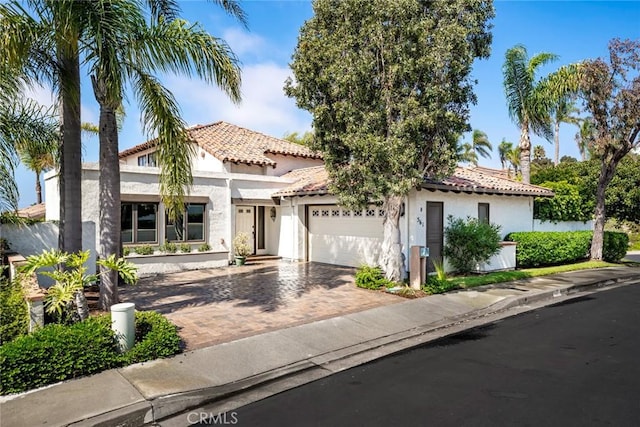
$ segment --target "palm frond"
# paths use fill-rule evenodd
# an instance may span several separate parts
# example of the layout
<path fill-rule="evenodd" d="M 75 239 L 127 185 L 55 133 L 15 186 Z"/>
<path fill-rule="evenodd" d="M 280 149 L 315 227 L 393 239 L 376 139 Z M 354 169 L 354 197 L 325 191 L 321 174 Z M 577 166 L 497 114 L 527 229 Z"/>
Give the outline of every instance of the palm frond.
<path fill-rule="evenodd" d="M 127 51 L 127 62 L 149 72 L 167 72 L 182 75 L 189 75 L 194 74 L 209 83 L 215 84 L 223 90 L 234 102 L 239 102 L 241 98 L 240 88 L 241 80 L 239 61 L 228 45 L 222 40 L 212 36 L 199 26 L 188 24 L 185 20 L 176 19 L 170 22 L 162 21 L 150 27 L 141 28 Z"/>
<path fill-rule="evenodd" d="M 134 91 L 141 109 L 144 131 L 149 135 L 155 135 L 157 158 L 161 170 L 160 179 L 160 192 L 170 217 L 175 218 L 183 209 L 185 195 L 193 181 L 191 170 L 191 159 L 195 154 L 195 147 L 187 140 L 186 125 L 181 117 L 179 108 L 171 92 L 164 88 L 156 78 L 138 69 L 133 84 Z"/>

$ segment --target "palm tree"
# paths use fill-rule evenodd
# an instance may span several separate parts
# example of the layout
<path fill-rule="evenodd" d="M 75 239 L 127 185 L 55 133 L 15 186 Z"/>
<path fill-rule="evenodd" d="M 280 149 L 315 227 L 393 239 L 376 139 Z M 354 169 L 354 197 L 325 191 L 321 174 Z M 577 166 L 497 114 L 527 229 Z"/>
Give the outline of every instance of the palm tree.
<path fill-rule="evenodd" d="M 508 154 L 513 148 L 513 143 L 509 142 L 507 142 L 503 137 L 503 139 L 499 145 L 498 148 L 499 155 L 502 167 L 502 169 L 506 169 L 507 164 L 508 160 Z"/>
<path fill-rule="evenodd" d="M 175 218 L 184 210 L 184 196 L 186 189 L 192 182 L 191 168 L 192 146 L 188 143 L 185 124 L 180 115 L 179 108 L 173 96 L 151 73 L 158 72 L 171 72 L 184 75 L 196 74 L 207 82 L 218 84 L 235 103 L 240 101 L 240 72 L 237 59 L 226 44 L 195 25 L 191 25 L 178 18 L 179 10 L 176 2 L 149 1 L 153 21 L 147 25 L 142 10 L 134 3 L 126 4 L 127 8 L 111 8 L 109 4 L 104 4 L 102 12 L 108 22 L 110 14 L 117 18 L 118 26 L 97 26 L 93 31 L 100 36 L 101 43 L 95 47 L 95 61 L 91 68 L 91 78 L 95 97 L 100 106 L 100 167 L 99 190 L 101 200 L 99 220 L 100 257 L 119 256 L 121 241 L 119 150 L 116 112 L 122 105 L 125 83 L 130 82 L 141 107 L 146 133 L 158 135 L 155 139 L 159 165 L 161 169 L 160 190 L 169 215 Z M 117 273 L 102 267 L 102 280 L 99 305 L 106 310 L 117 301 Z M 216 2 L 244 23 L 244 14 L 234 1 Z"/>
<path fill-rule="evenodd" d="M 40 177 L 42 173 L 55 167 L 57 163 L 57 159 L 59 138 L 57 132 L 50 134 L 50 139 L 44 140 L 34 140 L 22 141 L 17 144 L 17 149 L 21 162 L 26 167 L 34 172 L 36 176 L 35 188 L 36 196 L 36 200 L 38 204 L 42 203 L 42 191 Z"/>
<path fill-rule="evenodd" d="M 587 117 L 579 120 L 579 128 L 575 135 L 575 140 L 580 152 L 582 161 L 586 161 L 590 152 L 589 148 L 592 140 L 593 139 L 594 127 L 593 119 L 591 117 Z"/>
<path fill-rule="evenodd" d="M 72 0 L 47 1 L 43 0 L 31 0 L 27 2 L 30 11 L 26 10 L 17 0 L 12 0 L 0 5 L 0 25 L 3 29 L 3 36 L 0 40 L 0 47 L 7 65 L 19 71 L 19 75 L 29 84 L 34 83 L 51 84 L 58 95 L 61 113 L 60 124 L 60 163 L 59 168 L 60 206 L 59 247 L 70 253 L 78 252 L 82 247 L 82 230 L 80 197 L 81 193 L 81 169 L 80 70 L 81 40 L 87 45 L 91 43 L 84 30 L 88 21 L 92 19 L 87 12 L 94 2 L 79 2 Z"/>
<path fill-rule="evenodd" d="M 491 152 L 493 149 L 492 145 L 485 133 L 477 129 L 475 129 L 472 134 L 472 147 L 474 152 L 478 155 L 484 158 L 491 158 Z M 477 155 L 474 164 L 478 165 L 477 164 Z"/>
<path fill-rule="evenodd" d="M 506 158 L 510 165 L 508 169 L 508 174 L 511 175 L 511 168 L 513 168 L 514 177 L 517 178 L 521 172 L 521 162 L 520 164 L 522 158 L 521 154 L 521 150 L 519 146 L 512 148 L 506 153 Z"/>
<path fill-rule="evenodd" d="M 520 129 L 520 141 L 519 145 L 521 152 L 520 166 L 523 182 L 530 183 L 530 170 L 531 150 L 530 131 L 550 141 L 553 136 L 551 125 L 550 112 L 560 99 L 577 90 L 578 80 L 578 65 L 571 65 L 562 67 L 557 71 L 542 79 L 536 81 L 536 72 L 539 67 L 547 64 L 557 59 L 556 55 L 546 52 L 538 54 L 529 59 L 526 48 L 520 44 L 506 51 L 505 60 L 503 65 L 504 85 L 509 114 L 512 120 Z"/>
<path fill-rule="evenodd" d="M 0 100 L 0 211 L 17 210 L 19 195 L 14 176 L 14 169 L 18 161 L 17 151 L 23 156 L 26 145 L 35 151 L 37 147 L 50 147 L 58 142 L 58 127 L 57 122 L 48 110 L 31 101 L 16 103 L 5 98 Z"/>
<path fill-rule="evenodd" d="M 574 102 L 567 97 L 563 97 L 554 109 L 554 144 L 555 146 L 554 165 L 558 165 L 559 161 L 560 151 L 559 132 L 561 123 L 573 124 L 579 126 L 579 118 L 571 114 L 579 113 L 579 111 Z"/>
<path fill-rule="evenodd" d="M 472 144 L 465 142 L 464 143 L 456 145 L 456 155 L 459 161 L 465 163 L 469 163 L 477 165 L 478 158 L 477 154 L 474 150 Z"/>

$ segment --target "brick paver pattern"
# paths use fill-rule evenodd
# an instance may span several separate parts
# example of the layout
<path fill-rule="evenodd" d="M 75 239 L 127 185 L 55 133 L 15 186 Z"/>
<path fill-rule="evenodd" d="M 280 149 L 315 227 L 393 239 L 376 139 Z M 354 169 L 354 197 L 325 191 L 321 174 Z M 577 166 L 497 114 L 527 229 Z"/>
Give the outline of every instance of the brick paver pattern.
<path fill-rule="evenodd" d="M 163 314 L 176 324 L 188 350 L 193 350 L 266 332 L 400 302 L 405 299 L 394 295 L 357 288 L 354 283 L 355 269 L 316 263 L 302 263 L 270 260 L 249 262 L 246 266 L 232 266 L 225 268 L 189 271 L 144 278 L 135 286 L 121 288 L 121 302 L 135 302 L 136 310 L 154 310 Z"/>

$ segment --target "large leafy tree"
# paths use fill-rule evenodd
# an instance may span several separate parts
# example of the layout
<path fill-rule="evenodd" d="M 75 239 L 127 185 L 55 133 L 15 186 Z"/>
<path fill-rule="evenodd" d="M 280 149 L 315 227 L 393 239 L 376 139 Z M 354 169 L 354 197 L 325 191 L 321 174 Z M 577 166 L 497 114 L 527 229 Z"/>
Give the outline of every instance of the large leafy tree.
<path fill-rule="evenodd" d="M 592 150 L 595 157 L 599 160 L 600 170 L 597 183 L 594 232 L 591 249 L 591 259 L 601 260 L 606 216 L 606 190 L 614 176 L 619 163 L 630 151 L 640 145 L 640 74 L 640 41 L 613 39 L 609 45 L 609 61 L 599 58 L 584 63 L 581 75 L 581 91 L 584 95 L 585 107 L 593 120 L 593 141 Z"/>
<path fill-rule="evenodd" d="M 538 80 L 536 74 L 540 67 L 556 60 L 557 56 L 551 53 L 545 52 L 537 54 L 530 58 L 526 49 L 523 45 L 517 45 L 507 50 L 503 66 L 504 86 L 509 114 L 512 120 L 520 129 L 520 166 L 523 182 L 530 183 L 531 144 L 530 132 L 551 141 L 553 137 L 553 132 L 551 128 L 551 114 L 557 104 L 564 98 L 577 90 L 578 78 L 578 65 L 572 65 L 561 67 L 558 71 Z"/>
<path fill-rule="evenodd" d="M 240 100 L 240 72 L 237 60 L 225 42 L 212 36 L 197 25 L 192 25 L 178 18 L 180 12 L 177 2 L 150 0 L 151 22 L 147 23 L 142 9 L 134 2 L 108 2 L 103 5 L 101 20 L 93 23 L 92 33 L 99 34 L 100 43 L 92 48 L 90 59 L 95 59 L 90 70 L 94 93 L 100 107 L 99 139 L 100 143 L 100 177 L 99 181 L 100 207 L 99 219 L 100 241 L 100 257 L 105 258 L 120 253 L 121 238 L 119 145 L 118 140 L 117 112 L 122 106 L 125 85 L 129 81 L 141 108 L 145 129 L 149 135 L 158 135 L 155 139 L 158 164 L 161 168 L 160 191 L 170 216 L 174 218 L 184 210 L 184 194 L 192 182 L 191 167 L 192 147 L 187 138 L 186 127 L 174 97 L 152 73 L 159 72 L 171 72 L 184 75 L 194 74 L 208 82 L 219 86 L 236 102 Z M 99 305 L 105 310 L 118 301 L 116 271 L 102 266 L 102 281 Z M 218 2 L 228 11 L 244 22 L 244 16 L 235 1 Z M 107 26 L 104 22 L 114 22 L 118 25 Z"/>
<path fill-rule="evenodd" d="M 402 280 L 404 273 L 399 227 L 401 202 L 410 190 L 420 185 L 425 176 L 438 176 L 450 173 L 455 163 L 455 148 L 457 136 L 468 130 L 469 104 L 475 101 L 470 74 L 474 59 L 489 56 L 491 38 L 488 21 L 493 17 L 493 6 L 489 0 L 431 2 L 412 0 L 315 0 L 313 4 L 314 16 L 303 25 L 291 66 L 295 79 L 286 82 L 285 93 L 295 98 L 298 106 L 312 113 L 315 138 L 311 146 L 322 151 L 331 181 L 330 190 L 337 195 L 341 204 L 354 206 L 382 200 L 385 210 L 383 243 L 379 263 L 390 280 Z"/>

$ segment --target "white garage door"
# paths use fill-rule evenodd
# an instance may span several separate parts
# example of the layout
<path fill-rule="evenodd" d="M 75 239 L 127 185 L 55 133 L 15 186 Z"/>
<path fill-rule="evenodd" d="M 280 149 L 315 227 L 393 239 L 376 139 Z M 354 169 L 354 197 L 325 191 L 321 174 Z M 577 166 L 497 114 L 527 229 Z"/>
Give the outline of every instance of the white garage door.
<path fill-rule="evenodd" d="M 375 265 L 377 262 L 383 236 L 383 218 L 384 212 L 382 208 L 373 206 L 362 210 L 347 210 L 335 205 L 315 205 L 309 207 L 309 261 L 357 267 L 363 264 Z"/>

